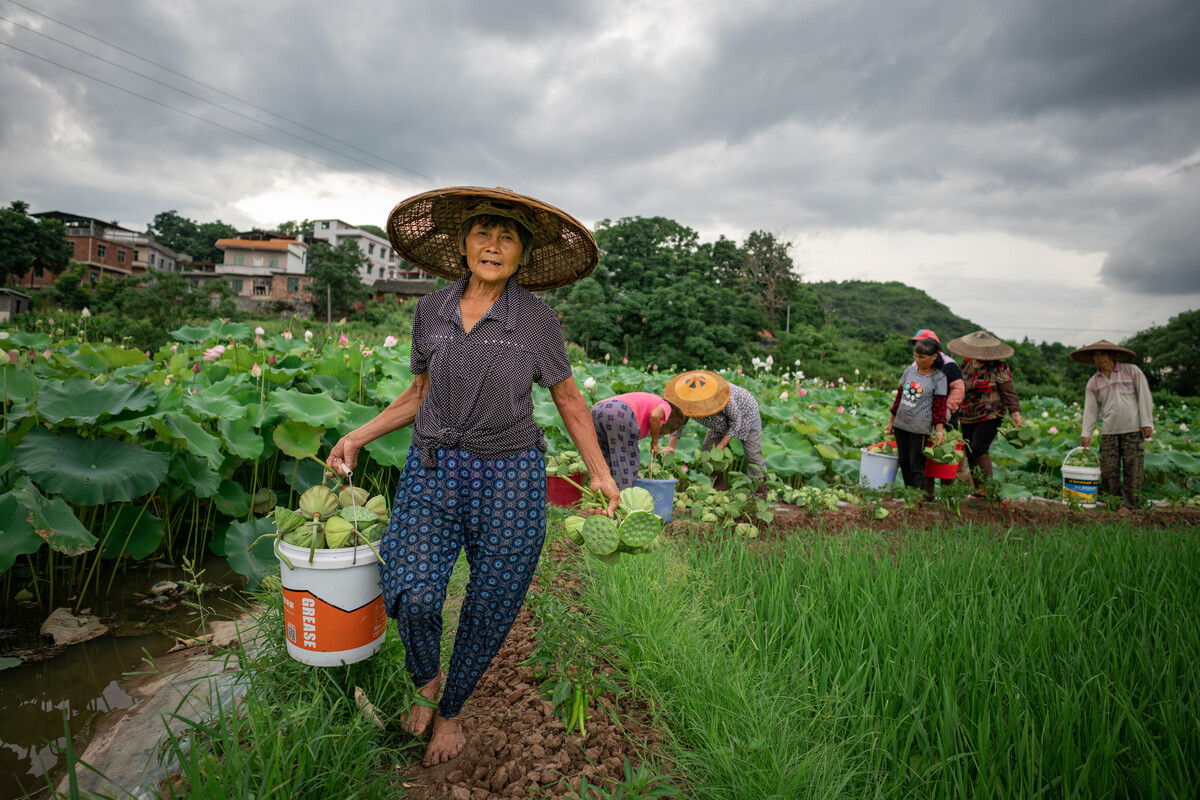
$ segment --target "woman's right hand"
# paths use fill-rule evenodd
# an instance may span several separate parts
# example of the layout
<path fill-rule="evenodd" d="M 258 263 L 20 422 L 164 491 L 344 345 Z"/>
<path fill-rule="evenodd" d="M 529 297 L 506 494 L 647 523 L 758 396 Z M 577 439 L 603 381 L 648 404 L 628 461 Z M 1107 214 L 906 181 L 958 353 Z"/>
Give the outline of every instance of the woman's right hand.
<path fill-rule="evenodd" d="M 343 470 L 343 466 L 351 472 L 356 468 L 357 456 L 361 446 L 354 442 L 349 434 L 340 439 L 335 445 L 327 458 L 326 463 L 336 476 L 340 478 L 345 477 L 348 473 Z"/>
<path fill-rule="evenodd" d="M 889 419 L 885 427 L 885 434 L 890 435 L 894 434 L 894 419 Z"/>

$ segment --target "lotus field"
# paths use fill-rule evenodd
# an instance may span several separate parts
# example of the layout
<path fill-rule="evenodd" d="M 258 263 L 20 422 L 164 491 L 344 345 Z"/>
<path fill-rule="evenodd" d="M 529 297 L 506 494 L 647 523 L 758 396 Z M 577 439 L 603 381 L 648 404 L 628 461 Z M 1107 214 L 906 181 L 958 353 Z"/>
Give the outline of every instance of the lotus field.
<path fill-rule="evenodd" d="M 343 434 L 367 421 L 408 386 L 407 347 L 391 336 L 373 343 L 284 331 L 269 336 L 260 328 L 217 320 L 203 327 L 184 326 L 170 334 L 175 343 L 156 352 L 138 352 L 110 342 L 88 342 L 84 334 L 58 339 L 44 333 L 6 332 L 0 384 L 5 410 L 0 456 L 0 572 L 11 590 L 14 565 L 21 563 L 19 582 L 38 594 L 66 590 L 78 596 L 112 581 L 124 559 L 196 557 L 205 546 L 251 577 L 274 567 L 269 542 L 246 551 L 259 536 L 272 530 L 271 511 L 323 479 L 319 457 Z M 764 424 L 764 455 L 773 476 L 795 487 L 857 484 L 860 448 L 880 441 L 892 393 L 840 380 L 835 384 L 806 378 L 799 363 L 786 372 L 756 359 L 748 369 L 723 369 L 728 378 L 749 388 L 759 400 Z M 1080 406 L 1053 399 L 1026 398 L 1022 406 L 1036 433 L 994 445 L 995 462 L 1003 468 L 1001 497 L 1058 496 L 1060 461 L 1078 441 Z M 1200 446 L 1191 439 L 1189 409 L 1182 405 L 1157 409 L 1157 432 L 1146 454 L 1147 495 L 1177 502 L 1192 497 L 1192 478 L 1200 473 Z M 575 367 L 576 380 L 591 401 L 630 391 L 661 391 L 665 373 L 586 362 Z M 358 471 L 360 482 L 373 493 L 390 492 L 411 439 L 406 429 L 367 446 L 370 462 Z M 547 431 L 551 454 L 570 445 L 548 392 L 535 388 L 535 417 Z M 686 481 L 702 429 L 689 425 L 671 471 Z"/>

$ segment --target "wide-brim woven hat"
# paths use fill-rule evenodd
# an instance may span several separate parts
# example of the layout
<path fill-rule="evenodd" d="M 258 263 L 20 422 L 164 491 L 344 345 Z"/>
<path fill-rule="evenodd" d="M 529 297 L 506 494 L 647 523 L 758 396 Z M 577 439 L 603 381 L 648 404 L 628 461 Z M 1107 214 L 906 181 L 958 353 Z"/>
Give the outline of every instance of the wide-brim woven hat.
<path fill-rule="evenodd" d="M 480 214 L 494 214 L 513 220 L 533 234 L 533 243 L 528 259 L 514 274 L 518 283 L 531 291 L 551 289 L 575 282 L 591 273 L 598 262 L 599 252 L 593 236 L 582 223 L 554 206 L 507 189 L 460 186 L 429 191 L 403 200 L 392 209 L 387 222 L 387 232 L 392 245 L 403 258 L 423 270 L 450 280 L 456 280 L 466 272 L 458 238 L 464 219 Z"/>
<path fill-rule="evenodd" d="M 980 330 L 952 340 L 945 346 L 952 354 L 977 360 L 1001 360 L 1011 357 L 1015 352 L 1012 347 L 999 339 L 986 332 Z"/>
<path fill-rule="evenodd" d="M 1130 349 L 1122 347 L 1106 340 L 1101 340 L 1073 351 L 1068 355 L 1074 361 L 1084 364 L 1094 364 L 1093 353 L 1100 351 L 1108 351 L 1112 353 L 1115 361 L 1122 362 L 1132 362 L 1136 357 L 1136 353 Z"/>
<path fill-rule="evenodd" d="M 660 427 L 660 434 L 669 436 L 683 427 L 687 420 L 687 416 L 680 407 L 668 400 L 671 407 L 671 412 L 669 416 Z"/>
<path fill-rule="evenodd" d="M 672 378 L 666 385 L 663 396 L 668 402 L 677 407 L 688 417 L 707 417 L 720 411 L 728 404 L 731 392 L 728 382 L 718 374 L 704 370 L 693 370 Z"/>

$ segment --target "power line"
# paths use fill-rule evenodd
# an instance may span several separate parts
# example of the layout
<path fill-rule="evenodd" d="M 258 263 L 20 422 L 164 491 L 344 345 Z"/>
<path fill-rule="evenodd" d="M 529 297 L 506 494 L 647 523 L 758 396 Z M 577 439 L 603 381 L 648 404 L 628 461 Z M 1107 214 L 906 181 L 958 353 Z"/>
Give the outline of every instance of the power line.
<path fill-rule="evenodd" d="M 345 141 L 286 117 L 152 60 L 13 0 L 7 0 L 12 4 L 29 12 L 158 68 L 278 119 L 361 153 L 384 163 L 389 164 L 423 180 L 432 185 L 438 183 L 435 179 Z M 151 77 L 5 18 L 0 17 L 11 24 L 146 79 L 216 107 L 341 156 L 374 168 L 378 167 L 299 136 Z M 407 180 L 411 180 L 404 176 L 397 176 Z"/>
<path fill-rule="evenodd" d="M 312 157 L 267 141 L 185 110 L 177 108 L 161 101 L 141 94 L 80 71 L 43 56 L 28 51 L 8 43 L 0 41 L 1 45 L 46 62 L 106 86 L 161 106 L 168 109 L 267 146 L 344 174 L 354 175 L 350 172 Z M 357 176 L 363 180 L 389 190 L 394 190 L 394 187 L 383 184 L 363 176 Z"/>

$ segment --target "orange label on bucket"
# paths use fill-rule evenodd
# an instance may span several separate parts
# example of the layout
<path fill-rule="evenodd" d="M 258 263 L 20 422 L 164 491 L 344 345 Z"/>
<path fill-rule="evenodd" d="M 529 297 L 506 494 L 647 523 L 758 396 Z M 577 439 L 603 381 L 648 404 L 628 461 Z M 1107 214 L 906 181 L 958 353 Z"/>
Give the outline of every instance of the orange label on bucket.
<path fill-rule="evenodd" d="M 317 597 L 310 592 L 283 588 L 283 610 L 287 638 L 293 645 L 316 652 L 337 652 L 350 650 L 370 644 L 385 633 L 386 619 L 383 596 L 379 595 L 366 605 L 352 610 L 341 609 Z"/>

